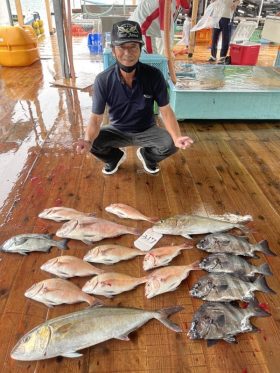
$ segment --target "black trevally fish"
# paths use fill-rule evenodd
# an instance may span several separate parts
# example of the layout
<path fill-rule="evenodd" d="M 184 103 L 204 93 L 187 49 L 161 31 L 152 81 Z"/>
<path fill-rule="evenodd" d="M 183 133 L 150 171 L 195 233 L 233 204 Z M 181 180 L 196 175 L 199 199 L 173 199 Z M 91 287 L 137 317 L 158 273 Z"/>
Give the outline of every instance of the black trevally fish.
<path fill-rule="evenodd" d="M 220 273 L 219 274 L 213 273 L 209 273 L 209 274 L 198 279 L 198 280 L 193 286 L 190 291 L 190 295 L 204 300 L 218 302 L 220 301 L 225 302 L 229 302 L 237 300 L 249 301 L 254 299 L 254 291 L 261 291 L 267 293 L 275 293 L 275 291 L 269 288 L 264 277 L 262 275 L 253 282 L 245 281 L 240 278 L 230 274 Z"/>
<path fill-rule="evenodd" d="M 212 273 L 230 273 L 244 277 L 252 277 L 257 274 L 268 275 L 273 275 L 267 263 L 264 263 L 257 267 L 251 264 L 245 259 L 240 256 L 235 255 L 226 253 L 215 253 L 208 256 L 201 261 L 199 265 L 200 268 Z"/>
<path fill-rule="evenodd" d="M 271 251 L 267 241 L 263 240 L 256 244 L 250 244 L 247 238 L 235 236 L 229 234 L 223 233 L 213 233 L 215 234 L 210 234 L 205 237 L 197 243 L 196 247 L 202 250 L 212 253 L 222 252 L 223 253 L 230 253 L 236 255 L 247 256 L 257 258 L 257 257 L 254 253 L 257 251 L 262 252 L 263 254 L 276 256 L 276 254 Z"/>
<path fill-rule="evenodd" d="M 188 337 L 191 339 L 203 339 L 207 340 L 208 346 L 212 345 L 220 340 L 224 340 L 229 343 L 236 343 L 235 336 L 240 333 L 258 331 L 258 329 L 250 323 L 250 317 L 256 316 L 259 317 L 266 317 L 271 315 L 259 307 L 257 302 L 251 302 L 247 308 L 242 308 L 229 304 L 231 303 L 211 302 L 205 302 L 195 313 L 192 320 L 191 326 L 188 332 Z"/>

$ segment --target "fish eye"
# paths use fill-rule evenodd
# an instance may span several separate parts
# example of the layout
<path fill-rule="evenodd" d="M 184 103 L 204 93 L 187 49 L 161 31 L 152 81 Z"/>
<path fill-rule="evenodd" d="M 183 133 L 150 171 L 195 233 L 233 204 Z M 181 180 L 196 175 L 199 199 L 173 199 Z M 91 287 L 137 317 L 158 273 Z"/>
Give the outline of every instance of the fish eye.
<path fill-rule="evenodd" d="M 31 338 L 31 336 L 26 336 L 23 341 L 25 343 L 27 343 Z"/>

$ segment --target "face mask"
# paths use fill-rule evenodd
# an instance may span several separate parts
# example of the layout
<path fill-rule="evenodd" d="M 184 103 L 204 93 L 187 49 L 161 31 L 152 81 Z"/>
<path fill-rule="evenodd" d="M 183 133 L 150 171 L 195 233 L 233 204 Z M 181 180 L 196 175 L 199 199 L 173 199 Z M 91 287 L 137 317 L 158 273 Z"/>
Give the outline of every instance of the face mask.
<path fill-rule="evenodd" d="M 132 71 L 136 69 L 137 66 L 139 61 L 137 61 L 137 63 L 132 66 L 126 66 L 122 64 L 117 60 L 116 61 L 116 62 L 119 68 L 125 72 L 127 73 L 131 73 Z"/>

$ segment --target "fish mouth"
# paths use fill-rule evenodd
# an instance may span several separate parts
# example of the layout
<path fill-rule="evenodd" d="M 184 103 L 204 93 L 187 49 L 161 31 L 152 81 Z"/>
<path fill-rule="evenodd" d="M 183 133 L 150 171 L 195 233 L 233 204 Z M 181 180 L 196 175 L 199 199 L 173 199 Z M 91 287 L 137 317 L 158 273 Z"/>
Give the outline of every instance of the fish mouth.
<path fill-rule="evenodd" d="M 196 247 L 199 249 L 203 249 L 207 248 L 208 244 L 206 241 L 202 241 L 201 243 L 201 241 L 197 243 Z"/>
<path fill-rule="evenodd" d="M 31 298 L 35 296 L 39 293 L 40 293 L 44 286 L 43 284 L 39 287 L 38 288 L 38 284 L 34 284 L 31 288 L 27 289 L 25 293 L 24 294 L 27 298 Z"/>
<path fill-rule="evenodd" d="M 196 328 L 198 321 L 197 322 L 196 320 L 192 322 L 190 329 L 187 334 L 187 336 L 191 339 L 200 339 L 201 337 L 199 333 Z"/>
<path fill-rule="evenodd" d="M 82 288 L 82 292 L 83 291 L 86 293 L 92 293 L 95 288 L 97 287 L 98 283 L 98 281 L 95 281 L 95 283 L 91 283 L 89 280 Z"/>
<path fill-rule="evenodd" d="M 151 254 L 151 253 L 147 253 L 149 254 L 146 254 L 145 258 L 146 258 L 143 263 L 143 267 L 145 271 L 146 270 L 153 268 L 155 265 L 155 259 L 154 255 Z"/>
<path fill-rule="evenodd" d="M 189 292 L 190 295 L 196 297 L 198 294 L 197 290 L 193 289 L 192 288 Z"/>
<path fill-rule="evenodd" d="M 24 346 L 23 346 L 18 342 L 16 346 L 12 350 L 10 355 L 12 359 L 17 360 L 25 360 L 24 358 L 25 350 Z"/>

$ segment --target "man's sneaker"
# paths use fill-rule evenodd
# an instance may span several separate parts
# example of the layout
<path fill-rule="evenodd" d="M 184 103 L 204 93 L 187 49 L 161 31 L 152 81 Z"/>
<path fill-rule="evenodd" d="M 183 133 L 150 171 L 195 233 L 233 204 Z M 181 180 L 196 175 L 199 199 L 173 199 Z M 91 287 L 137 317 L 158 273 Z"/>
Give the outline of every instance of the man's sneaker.
<path fill-rule="evenodd" d="M 210 59 L 209 57 L 208 62 L 216 62 L 216 58 L 215 58 L 212 56 L 210 56 Z"/>
<path fill-rule="evenodd" d="M 123 153 L 119 159 L 119 160 L 114 161 L 109 163 L 106 163 L 102 170 L 102 173 L 108 175 L 114 174 L 118 169 L 120 165 L 121 164 L 125 161 L 126 157 L 126 154 L 123 150 L 122 153 Z"/>
<path fill-rule="evenodd" d="M 143 155 L 143 148 L 138 148 L 136 153 L 138 158 L 141 162 L 142 163 L 145 170 L 146 171 L 151 174 L 154 174 L 159 172 L 160 170 L 156 163 L 152 163 L 145 159 Z"/>
<path fill-rule="evenodd" d="M 218 60 L 218 64 L 225 64 L 226 58 L 227 57 L 222 57 Z"/>

